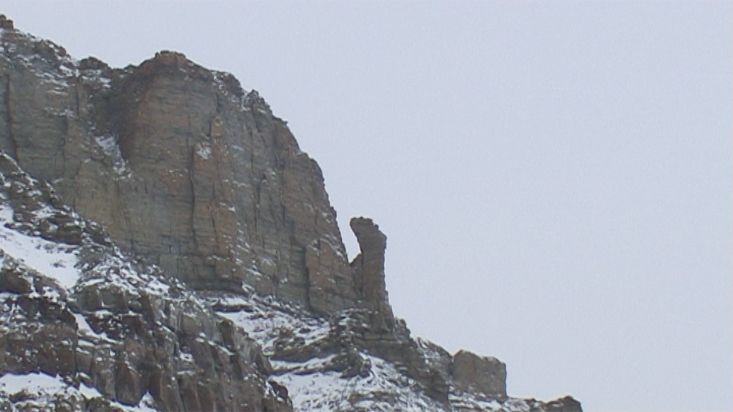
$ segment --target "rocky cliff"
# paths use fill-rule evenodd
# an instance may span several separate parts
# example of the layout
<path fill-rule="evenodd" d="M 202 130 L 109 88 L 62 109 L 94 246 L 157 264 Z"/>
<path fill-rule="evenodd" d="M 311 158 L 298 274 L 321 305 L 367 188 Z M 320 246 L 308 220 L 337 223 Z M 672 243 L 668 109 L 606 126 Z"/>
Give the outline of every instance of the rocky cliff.
<path fill-rule="evenodd" d="M 275 116 L 256 91 L 245 92 L 233 76 L 201 67 L 179 53 L 164 51 L 137 66 L 115 69 L 94 58 L 73 60 L 62 47 L 14 29 L 12 21 L 0 16 L 0 179 L 2 268 L 0 272 L 0 408 L 64 410 L 250 410 L 254 411 L 317 410 L 415 410 L 580 411 L 580 404 L 570 397 L 547 403 L 507 397 L 505 365 L 498 360 L 461 351 L 453 356 L 429 341 L 414 338 L 403 321 L 394 316 L 385 287 L 384 256 L 387 238 L 369 218 L 351 219 L 361 253 L 349 262 L 318 164 L 301 151 L 284 121 Z"/>

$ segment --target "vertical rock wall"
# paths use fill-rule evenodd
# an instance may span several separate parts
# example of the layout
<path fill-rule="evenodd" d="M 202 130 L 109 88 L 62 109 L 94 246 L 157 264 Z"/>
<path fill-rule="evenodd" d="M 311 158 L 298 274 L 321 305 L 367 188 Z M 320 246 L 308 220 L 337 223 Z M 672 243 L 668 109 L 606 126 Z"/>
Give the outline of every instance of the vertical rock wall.
<path fill-rule="evenodd" d="M 0 35 L 3 49 L 0 58 L 0 146 L 35 176 L 53 182 L 64 198 L 86 216 L 103 224 L 119 244 L 200 289 L 242 292 L 245 284 L 260 292 L 309 307 L 316 312 L 331 312 L 354 305 L 358 298 L 353 278 L 319 166 L 300 150 L 284 121 L 277 119 L 256 92 L 245 93 L 232 76 L 200 67 L 178 53 L 162 52 L 138 66 L 114 70 L 95 59 L 74 61 L 57 45 L 5 28 Z"/>

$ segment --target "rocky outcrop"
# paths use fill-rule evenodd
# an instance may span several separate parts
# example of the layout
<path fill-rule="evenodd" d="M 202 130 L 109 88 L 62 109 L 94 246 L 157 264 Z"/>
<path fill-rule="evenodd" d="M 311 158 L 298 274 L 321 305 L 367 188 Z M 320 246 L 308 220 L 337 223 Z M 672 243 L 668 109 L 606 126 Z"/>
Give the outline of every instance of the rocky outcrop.
<path fill-rule="evenodd" d="M 547 403 L 546 408 L 546 412 L 582 412 L 582 408 L 580 402 L 569 396 L 564 397 Z"/>
<path fill-rule="evenodd" d="M 385 281 L 385 271 L 384 267 L 385 261 L 386 237 L 372 220 L 367 218 L 352 218 L 349 225 L 356 236 L 360 249 L 360 254 L 355 257 L 351 264 L 354 273 L 357 295 L 363 302 L 366 308 L 376 311 L 390 321 L 393 317 L 392 309 L 389 304 Z"/>
<path fill-rule="evenodd" d="M 85 216 L 104 225 L 120 246 L 173 274 L 197 289 L 241 292 L 243 283 L 256 290 L 325 314 L 349 307 L 357 300 L 351 270 L 318 165 L 300 150 L 284 121 L 276 118 L 256 92 L 245 93 L 231 75 L 204 69 L 177 52 L 162 52 L 140 65 L 115 70 L 92 58 L 77 63 L 60 47 L 10 28 L 1 31 L 0 80 L 0 148 L 11 154 L 30 174 L 53 183 L 61 195 Z"/>
<path fill-rule="evenodd" d="M 0 408 L 32 409 L 44 403 L 68 410 L 113 410 L 135 405 L 162 410 L 330 410 L 573 411 L 580 406 L 570 397 L 548 403 L 507 397 L 505 364 L 462 351 L 453 356 L 434 343 L 414 338 L 404 321 L 394 317 L 385 286 L 386 237 L 370 218 L 351 219 L 361 252 L 349 263 L 318 164 L 300 150 L 285 121 L 277 118 L 256 91 L 245 92 L 233 76 L 203 68 L 177 52 L 163 51 L 137 66 L 115 69 L 96 59 L 73 60 L 62 47 L 16 30 L 12 22 L 0 15 L 0 252 L 0 350 L 0 386 Z M 46 386 L 7 392 L 8 380 L 28 379 Z"/>
<path fill-rule="evenodd" d="M 482 357 L 467 351 L 459 351 L 452 357 L 451 373 L 455 387 L 460 390 L 468 392 L 475 391 L 485 395 L 504 399 L 507 395 L 506 386 L 506 365 L 497 359 L 492 357 Z"/>

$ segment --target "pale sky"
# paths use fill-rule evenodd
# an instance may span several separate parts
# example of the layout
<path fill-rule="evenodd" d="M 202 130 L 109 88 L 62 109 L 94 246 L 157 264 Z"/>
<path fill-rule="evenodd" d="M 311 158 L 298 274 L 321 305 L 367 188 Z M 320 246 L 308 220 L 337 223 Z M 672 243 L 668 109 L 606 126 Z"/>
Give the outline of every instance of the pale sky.
<path fill-rule="evenodd" d="M 418 336 L 427 337 L 453 351 L 463 347 L 507 362 L 509 395 L 547 399 L 572 393 L 589 412 L 731 412 L 733 403 L 733 2 L 516 2 L 291 2 L 272 4 L 261 2 L 44 2 L 21 0 L 2 4 L 18 28 L 56 41 L 77 58 L 93 55 L 115 66 L 139 63 L 161 49 L 179 50 L 201 65 L 234 73 L 246 89 L 259 89 L 277 115 L 287 120 L 303 149 L 319 162 L 351 256 L 357 247 L 346 222 L 354 214 L 373 217 L 388 236 L 387 280 L 392 306 Z"/>

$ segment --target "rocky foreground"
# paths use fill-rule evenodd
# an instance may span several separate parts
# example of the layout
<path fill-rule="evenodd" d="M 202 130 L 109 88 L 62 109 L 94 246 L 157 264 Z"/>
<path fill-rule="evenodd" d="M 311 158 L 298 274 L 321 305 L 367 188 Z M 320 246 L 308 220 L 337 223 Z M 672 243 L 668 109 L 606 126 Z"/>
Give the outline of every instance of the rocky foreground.
<path fill-rule="evenodd" d="M 115 69 L 94 58 L 74 60 L 61 47 L 15 29 L 4 15 L 0 19 L 0 361 L 0 410 L 117 411 L 500 411 L 581 412 L 581 404 L 569 397 L 550 402 L 509 397 L 506 390 L 506 366 L 497 359 L 461 351 L 452 355 L 434 343 L 412 336 L 404 321 L 393 316 L 383 278 L 386 237 L 369 218 L 350 220 L 362 253 L 349 261 L 317 163 L 301 151 L 284 121 L 276 117 L 256 91 L 245 92 L 232 75 L 203 68 L 176 52 L 162 52 L 137 66 Z"/>

